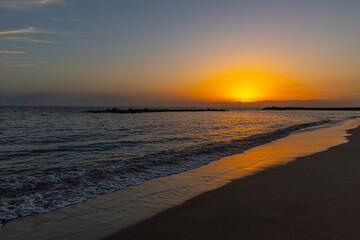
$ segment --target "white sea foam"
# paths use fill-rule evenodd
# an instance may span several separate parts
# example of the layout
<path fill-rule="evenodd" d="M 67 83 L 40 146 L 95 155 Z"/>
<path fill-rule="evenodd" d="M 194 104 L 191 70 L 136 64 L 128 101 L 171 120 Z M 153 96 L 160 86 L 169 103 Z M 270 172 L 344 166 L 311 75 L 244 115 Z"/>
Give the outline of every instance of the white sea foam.
<path fill-rule="evenodd" d="M 122 189 L 128 186 L 140 184 L 147 180 L 163 176 L 174 174 L 198 167 L 225 156 L 241 152 L 252 147 L 270 142 L 279 138 L 284 137 L 296 130 L 312 126 L 324 124 L 329 121 L 319 121 L 308 123 L 295 125 L 267 133 L 253 135 L 248 137 L 194 146 L 178 150 L 171 149 L 171 150 L 150 154 L 124 161 L 117 161 L 96 168 L 90 167 L 77 168 L 77 169 L 25 176 L 14 177 L 5 179 L 0 182 L 0 224 L 21 216 L 25 216 L 38 213 L 44 213 L 73 204 L 82 202 L 89 198 L 93 198 L 100 194 L 109 193 Z"/>

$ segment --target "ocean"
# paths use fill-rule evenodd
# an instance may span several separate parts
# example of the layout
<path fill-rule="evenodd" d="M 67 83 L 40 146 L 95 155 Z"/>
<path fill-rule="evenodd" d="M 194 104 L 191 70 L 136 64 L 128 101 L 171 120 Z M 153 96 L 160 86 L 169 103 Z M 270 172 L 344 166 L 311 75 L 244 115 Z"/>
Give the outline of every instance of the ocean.
<path fill-rule="evenodd" d="M 231 109 L 225 112 L 174 112 L 127 114 L 105 113 L 88 113 L 87 110 L 100 110 L 106 108 L 84 107 L 0 107 L 0 223 L 31 214 L 44 213 L 78 203 L 105 193 L 111 193 L 133 185 L 137 185 L 154 178 L 171 175 L 199 167 L 226 156 L 239 153 L 256 146 L 284 137 L 297 130 L 329 123 L 335 123 L 359 116 L 360 112 L 312 111 L 270 111 Z"/>

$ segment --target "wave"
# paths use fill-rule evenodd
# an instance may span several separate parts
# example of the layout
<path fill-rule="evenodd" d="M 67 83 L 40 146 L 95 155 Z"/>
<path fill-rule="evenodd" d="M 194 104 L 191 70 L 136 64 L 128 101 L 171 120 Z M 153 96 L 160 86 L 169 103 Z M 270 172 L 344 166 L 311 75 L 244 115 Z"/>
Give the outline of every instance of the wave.
<path fill-rule="evenodd" d="M 127 187 L 133 185 L 137 185 L 147 180 L 178 173 L 199 167 L 225 156 L 240 153 L 253 147 L 267 143 L 286 136 L 296 130 L 313 126 L 317 126 L 328 122 L 331 120 L 295 125 L 274 131 L 270 133 L 259 134 L 226 142 L 218 142 L 204 145 L 200 145 L 178 151 L 174 150 L 164 151 L 125 161 L 119 160 L 105 166 L 98 168 L 86 168 L 63 171 L 59 170 L 55 173 L 47 174 L 39 174 L 32 176 L 17 177 L 6 179 L 0 182 L 0 225 L 17 217 L 40 213 L 44 213 L 78 203 L 83 202 L 89 198 L 93 198 L 101 194 L 110 193 Z"/>

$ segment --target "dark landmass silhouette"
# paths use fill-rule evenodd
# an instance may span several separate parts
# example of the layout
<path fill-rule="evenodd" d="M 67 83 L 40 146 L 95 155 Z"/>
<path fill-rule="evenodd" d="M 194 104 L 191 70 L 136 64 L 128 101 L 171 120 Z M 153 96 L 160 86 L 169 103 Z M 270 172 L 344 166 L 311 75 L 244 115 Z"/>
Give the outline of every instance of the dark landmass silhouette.
<path fill-rule="evenodd" d="M 217 109 L 211 108 L 203 109 L 199 108 L 183 109 L 171 109 L 167 108 L 159 109 L 150 109 L 146 108 L 138 109 L 134 109 L 130 108 L 125 110 L 116 108 L 111 108 L 113 109 L 99 110 L 87 111 L 85 112 L 94 113 L 119 113 L 123 114 L 134 113 L 142 113 L 161 112 L 201 112 L 210 111 L 214 112 L 219 111 L 223 112 L 228 110 L 222 109 Z"/>
<path fill-rule="evenodd" d="M 274 106 L 270 107 L 266 107 L 262 109 L 265 110 L 314 110 L 319 111 L 323 110 L 328 111 L 360 111 L 360 107 L 338 107 L 320 108 L 316 107 L 312 108 L 306 107 L 279 107 Z"/>

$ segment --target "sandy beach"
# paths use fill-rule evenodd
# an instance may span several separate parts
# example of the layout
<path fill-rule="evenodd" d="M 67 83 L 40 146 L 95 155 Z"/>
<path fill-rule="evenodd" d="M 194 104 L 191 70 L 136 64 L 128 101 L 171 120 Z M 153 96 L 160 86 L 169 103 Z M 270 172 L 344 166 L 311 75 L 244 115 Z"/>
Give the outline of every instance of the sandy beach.
<path fill-rule="evenodd" d="M 360 235 L 360 207 L 359 203 L 360 197 L 360 160 L 359 156 L 360 142 L 360 127 L 349 131 L 352 135 L 348 137 L 349 142 L 333 147 L 326 151 L 300 158 L 286 165 L 271 168 L 248 177 L 234 181 L 220 188 L 202 194 L 187 201 L 183 204 L 165 211 L 151 218 L 133 226 L 127 228 L 111 236 L 107 240 L 122 239 L 358 239 Z"/>

